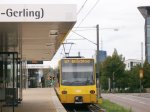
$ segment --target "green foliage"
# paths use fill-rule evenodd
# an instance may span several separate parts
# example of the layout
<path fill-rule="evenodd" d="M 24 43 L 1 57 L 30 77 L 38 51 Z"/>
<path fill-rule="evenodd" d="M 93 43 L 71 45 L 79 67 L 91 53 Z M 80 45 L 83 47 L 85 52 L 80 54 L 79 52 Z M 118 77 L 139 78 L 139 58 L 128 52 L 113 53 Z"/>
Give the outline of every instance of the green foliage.
<path fill-rule="evenodd" d="M 140 72 L 139 72 L 141 68 L 141 65 L 138 65 L 134 67 L 129 71 L 126 71 L 128 87 L 130 88 L 129 91 L 130 92 L 139 92 L 140 88 L 140 75 L 139 77 Z M 144 88 L 150 88 L 150 64 L 146 62 L 145 61 L 143 68 L 144 73 L 143 76 L 144 76 L 141 80 L 141 84 L 142 84 Z"/>
<path fill-rule="evenodd" d="M 146 62 L 144 64 L 143 70 L 144 68 L 144 76 L 142 80 L 142 84 L 144 87 L 145 88 L 150 88 L 150 64 Z"/>
<path fill-rule="evenodd" d="M 131 70 L 127 71 L 125 71 L 125 67 L 124 60 L 122 56 L 123 55 L 118 55 L 117 50 L 115 49 L 112 55 L 113 56 L 108 56 L 104 62 L 100 64 L 100 78 L 102 89 L 107 90 L 108 90 L 108 78 L 110 78 L 111 82 L 111 89 L 114 86 L 120 90 L 117 91 L 122 92 L 139 92 L 140 88 L 140 81 L 139 72 L 141 68 L 141 65 L 134 66 Z M 143 70 L 144 72 L 143 76 L 145 76 L 141 79 L 141 83 L 144 88 L 150 88 L 150 64 L 146 62 L 145 62 L 143 66 Z M 115 85 L 112 84 L 114 83 Z M 126 91 L 125 89 L 126 87 Z"/>
<path fill-rule="evenodd" d="M 48 87 L 49 85 L 49 81 L 48 76 L 53 76 L 54 75 L 54 71 L 53 68 L 49 68 L 47 69 L 43 69 L 43 76 L 45 80 L 45 87 Z"/>
<path fill-rule="evenodd" d="M 106 109 L 106 112 L 132 112 L 132 110 L 130 109 L 126 109 L 121 106 L 111 102 L 108 100 L 103 100 L 103 102 L 101 106 L 102 108 Z"/>
<path fill-rule="evenodd" d="M 113 56 L 108 56 L 105 61 L 101 64 L 101 69 L 100 67 L 101 73 L 100 71 L 101 77 L 101 82 L 103 89 L 108 89 L 108 78 L 112 79 L 111 80 L 112 83 L 114 80 L 115 84 L 115 87 L 124 87 L 124 85 L 122 83 L 124 77 L 124 73 L 125 65 L 123 61 L 124 61 L 122 55 L 118 55 L 117 50 L 115 49 L 112 55 Z"/>
<path fill-rule="evenodd" d="M 129 92 L 139 92 L 140 83 L 139 72 L 141 67 L 139 66 L 141 65 L 138 65 L 134 67 L 129 71 L 128 71 L 126 75 L 127 75 L 127 84 L 129 85 L 127 85 L 129 88 Z"/>

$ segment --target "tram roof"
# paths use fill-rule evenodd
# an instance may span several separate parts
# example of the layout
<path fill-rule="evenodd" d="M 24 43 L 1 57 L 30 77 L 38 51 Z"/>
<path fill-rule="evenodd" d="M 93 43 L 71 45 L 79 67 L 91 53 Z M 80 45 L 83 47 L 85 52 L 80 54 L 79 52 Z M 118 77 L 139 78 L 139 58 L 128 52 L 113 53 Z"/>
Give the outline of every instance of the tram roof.
<path fill-rule="evenodd" d="M 19 52 L 19 57 L 21 57 L 27 60 L 51 60 L 66 37 L 70 31 L 73 27 L 76 21 L 76 5 L 70 4 L 50 4 L 46 5 L 32 4 L 1 4 L 0 7 L 0 52 Z"/>

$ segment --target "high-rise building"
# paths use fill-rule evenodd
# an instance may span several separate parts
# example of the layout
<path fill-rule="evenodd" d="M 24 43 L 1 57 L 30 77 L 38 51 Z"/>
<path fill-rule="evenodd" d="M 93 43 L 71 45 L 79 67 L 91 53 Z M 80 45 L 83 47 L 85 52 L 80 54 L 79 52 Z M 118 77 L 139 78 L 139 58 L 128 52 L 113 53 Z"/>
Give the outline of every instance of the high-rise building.
<path fill-rule="evenodd" d="M 150 6 L 142 6 L 137 8 L 139 9 L 139 10 L 145 19 L 145 58 L 148 63 L 150 63 Z"/>
<path fill-rule="evenodd" d="M 100 50 L 99 53 L 100 54 L 99 57 L 99 61 L 102 62 L 106 59 L 107 55 L 107 52 L 103 50 Z"/>
<path fill-rule="evenodd" d="M 107 52 L 103 50 L 100 50 L 99 53 L 99 58 L 98 56 L 99 62 L 103 62 L 106 58 L 107 56 Z M 95 60 L 96 58 L 97 53 L 96 51 L 94 58 L 95 56 Z"/>

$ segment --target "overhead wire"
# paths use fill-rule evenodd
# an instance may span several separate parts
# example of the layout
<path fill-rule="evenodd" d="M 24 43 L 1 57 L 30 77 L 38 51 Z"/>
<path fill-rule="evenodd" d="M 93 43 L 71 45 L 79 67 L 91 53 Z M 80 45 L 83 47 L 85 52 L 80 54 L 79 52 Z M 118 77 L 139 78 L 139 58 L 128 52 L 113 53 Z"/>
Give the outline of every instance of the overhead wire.
<path fill-rule="evenodd" d="M 79 14 L 82 10 L 86 4 L 88 0 L 85 0 L 83 4 L 77 13 L 78 16 Z M 63 47 L 64 47 L 64 46 L 63 45 Z M 61 53 L 62 53 L 62 52 L 61 51 Z"/>
<path fill-rule="evenodd" d="M 88 16 L 96 6 L 100 0 L 97 0 L 95 3 L 85 16 L 81 21 L 79 24 L 79 26 L 78 24 L 76 28 L 78 28 Z M 72 32 L 81 37 L 87 40 L 96 45 L 97 45 L 97 44 L 83 36 L 79 34 L 72 30 L 71 29 Z M 85 1 L 77 13 L 78 16 L 81 11 L 82 11 L 86 4 L 88 0 L 85 0 Z"/>
<path fill-rule="evenodd" d="M 79 14 L 84 7 L 88 0 L 85 0 L 85 1 L 77 13 L 77 16 Z"/>
<path fill-rule="evenodd" d="M 82 20 L 76 28 L 75 26 L 75 29 L 79 28 L 79 27 L 81 24 L 87 17 L 92 11 L 96 6 L 100 0 L 97 0 L 90 10 L 88 12 L 84 18 Z M 82 12 L 81 11 L 82 8 L 83 10 L 83 8 L 87 2 L 87 0 L 86 0 L 78 12 Z M 95 28 L 93 27 L 82 27 L 85 28 Z M 84 37 L 84 39 L 88 40 L 88 39 Z M 73 30 L 72 32 L 74 32 Z M 78 14 L 79 14 L 80 13 L 78 13 Z"/>
<path fill-rule="evenodd" d="M 82 23 L 92 11 L 96 6 L 100 0 L 97 0 L 95 3 L 85 16 L 81 21 L 77 27 L 75 27 L 75 29 L 79 28 L 79 27 Z M 95 43 L 83 36 L 79 34 L 72 30 L 72 32 L 85 39 L 89 41 L 94 44 L 97 44 Z M 93 27 L 82 27 L 85 28 L 95 28 Z"/>
<path fill-rule="evenodd" d="M 97 45 L 97 44 L 90 40 L 79 34 L 74 31 L 71 31 L 74 33 L 79 36 L 83 38 L 96 45 Z"/>
<path fill-rule="evenodd" d="M 78 26 L 78 28 L 81 24 L 87 17 L 92 11 L 96 6 L 100 0 L 97 0 L 93 6 L 88 12 L 85 16 L 81 21 Z"/>

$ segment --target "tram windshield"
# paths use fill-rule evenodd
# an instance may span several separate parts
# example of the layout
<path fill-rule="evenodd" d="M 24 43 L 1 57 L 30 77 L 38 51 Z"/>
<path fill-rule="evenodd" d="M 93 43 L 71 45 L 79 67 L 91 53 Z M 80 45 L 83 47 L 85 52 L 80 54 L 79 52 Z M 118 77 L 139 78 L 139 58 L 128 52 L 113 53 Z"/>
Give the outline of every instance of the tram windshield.
<path fill-rule="evenodd" d="M 75 86 L 91 85 L 95 84 L 94 83 L 94 64 L 93 60 L 85 60 L 85 58 L 82 62 L 82 60 L 68 60 L 68 62 L 64 60 L 62 60 L 62 85 Z"/>

